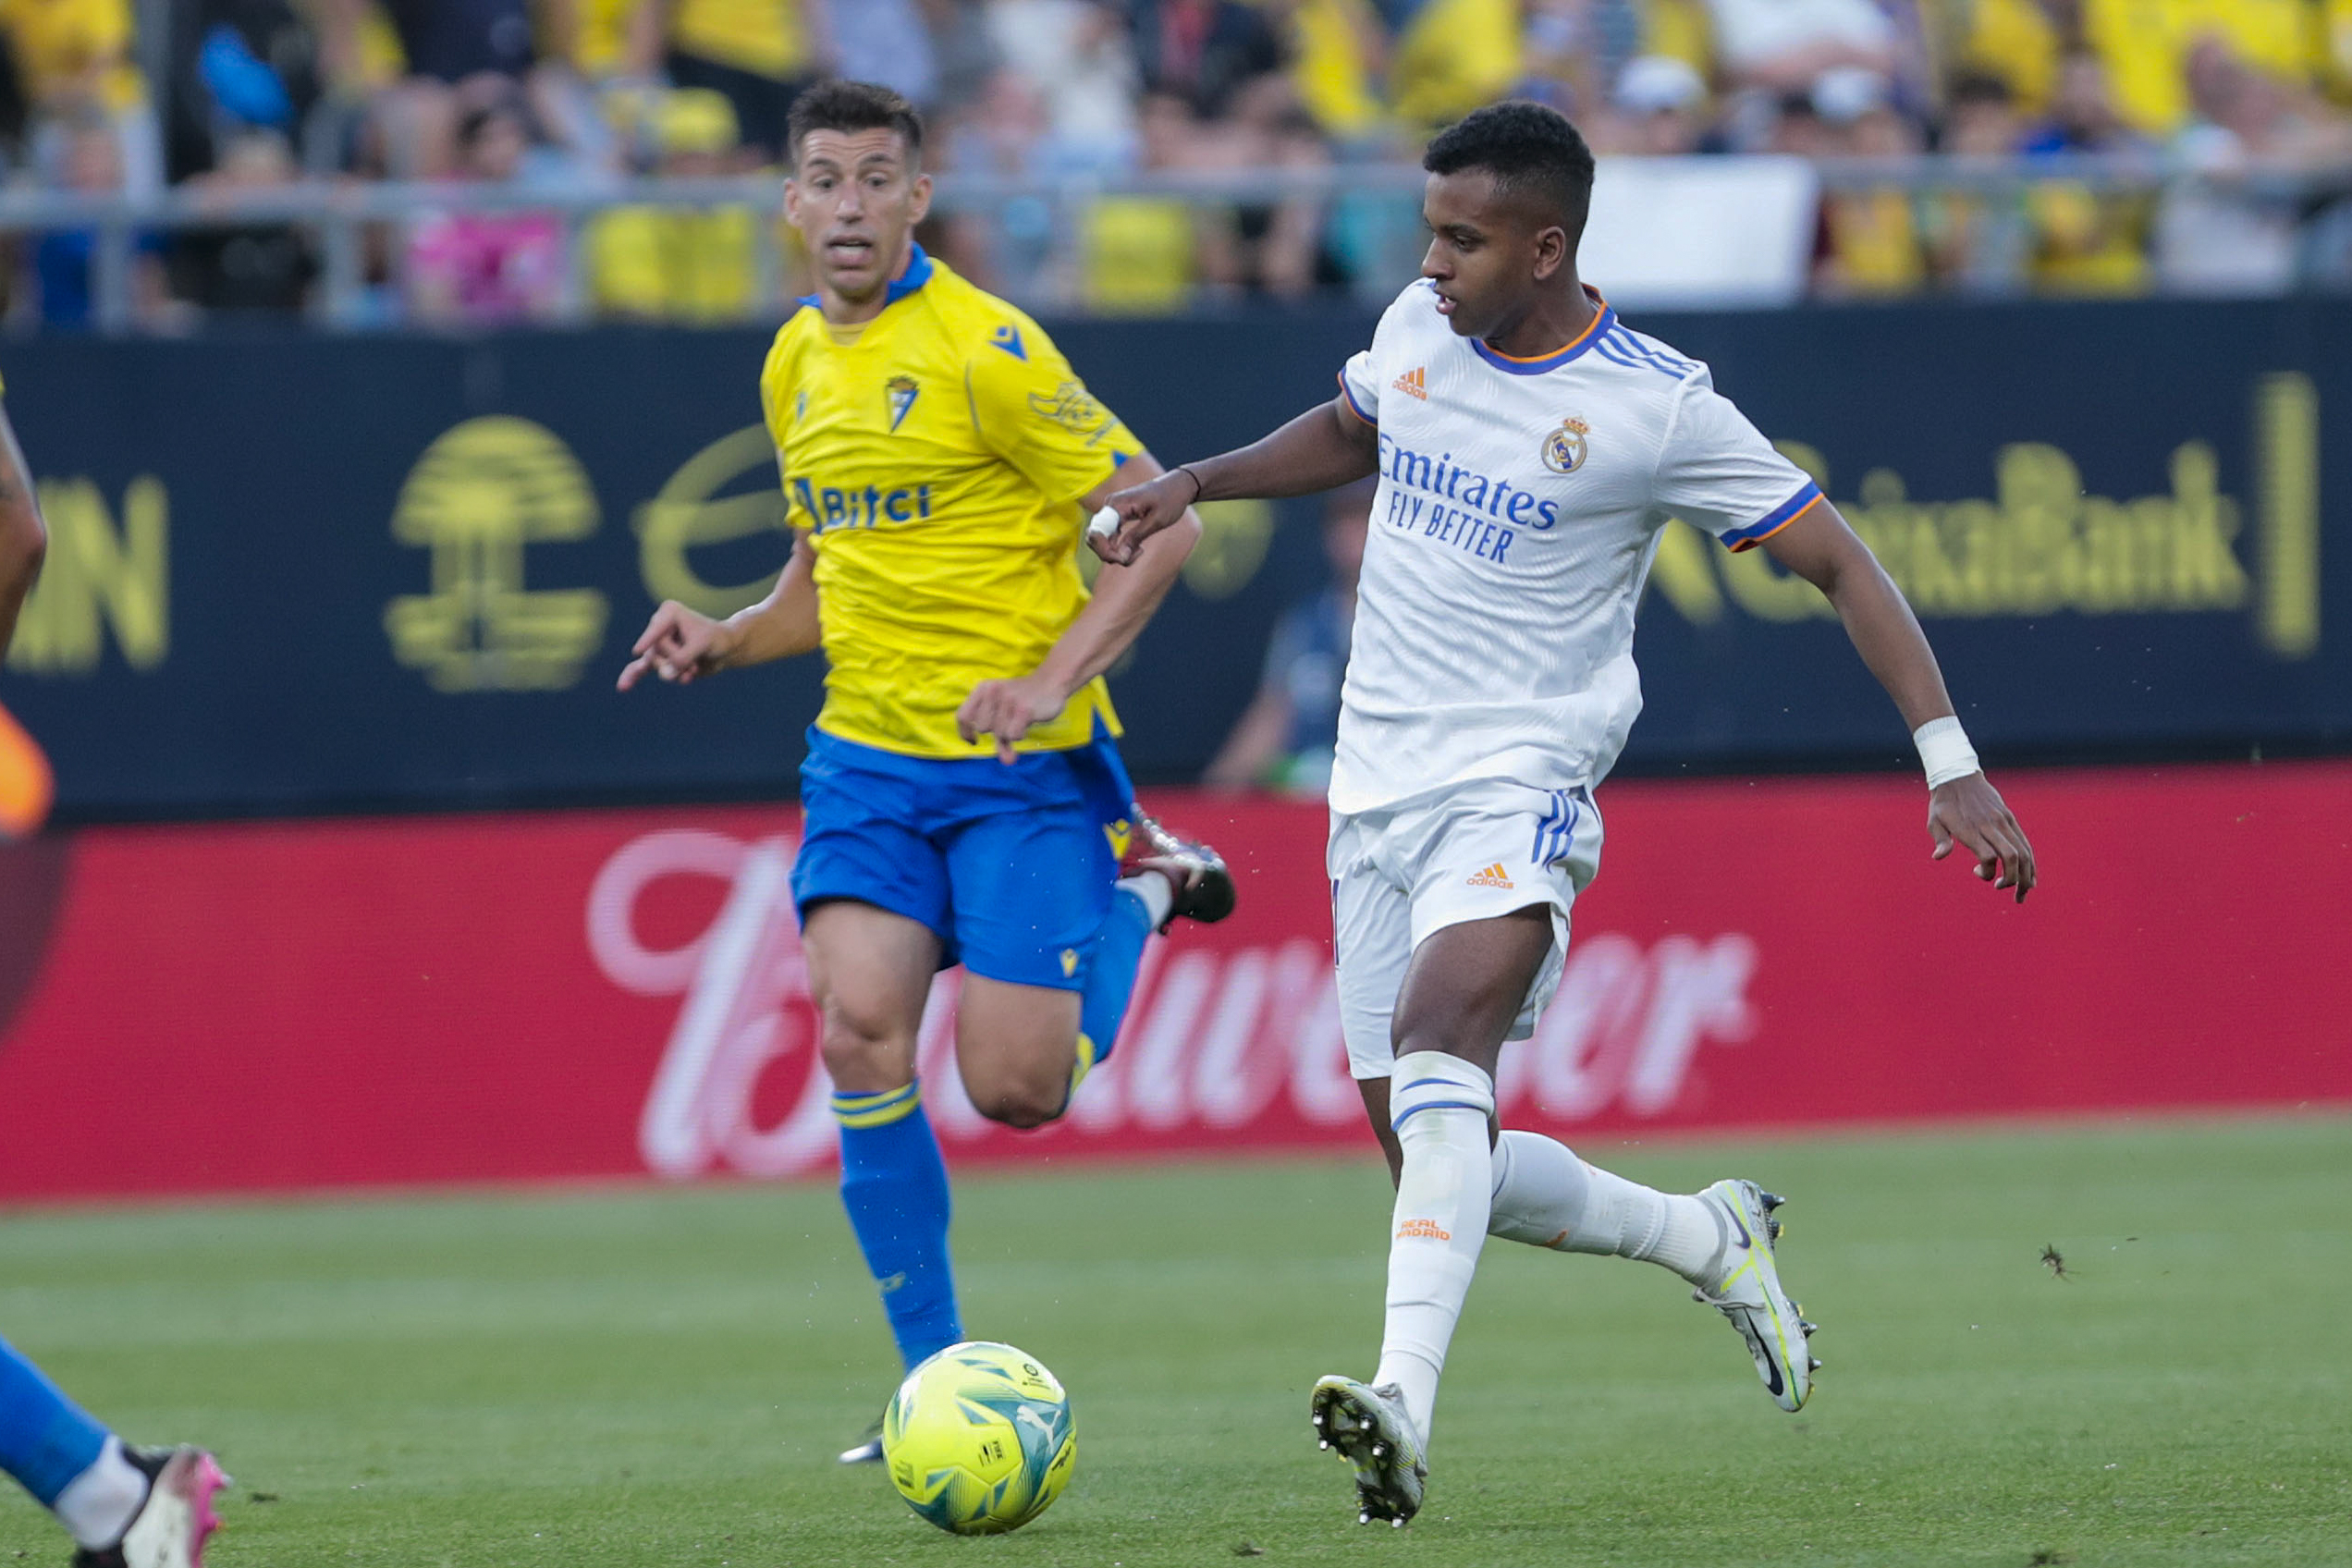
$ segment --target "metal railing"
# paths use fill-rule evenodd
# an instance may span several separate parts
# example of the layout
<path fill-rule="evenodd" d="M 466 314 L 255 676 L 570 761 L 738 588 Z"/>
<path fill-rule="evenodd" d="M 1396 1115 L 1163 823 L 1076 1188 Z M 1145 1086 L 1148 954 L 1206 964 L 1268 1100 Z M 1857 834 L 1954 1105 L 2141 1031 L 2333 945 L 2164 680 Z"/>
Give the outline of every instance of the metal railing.
<path fill-rule="evenodd" d="M 621 206 L 780 213 L 781 183 L 773 174 L 707 179 L 637 178 L 560 184 L 408 183 L 306 180 L 263 190 L 171 189 L 146 200 L 23 190 L 0 190 L 0 236 L 32 237 L 57 230 L 92 232 L 93 324 L 104 333 L 136 330 L 132 267 L 144 236 L 284 226 L 312 234 L 322 273 L 308 310 L 313 324 L 338 331 L 366 326 L 380 319 L 367 308 L 367 235 L 372 228 L 398 230 L 439 214 L 526 212 L 552 214 L 563 227 L 566 263 L 557 316 L 578 322 L 593 313 L 583 236 L 595 215 Z M 1998 194 L 2063 180 L 2100 194 L 2162 195 L 2190 190 L 2309 212 L 2352 196 L 2352 164 L 2323 168 L 2260 166 L 2224 170 L 2187 167 L 2164 156 L 2063 153 L 2017 159 L 1940 157 L 1816 160 L 1813 168 L 1824 193 L 1887 190 Z M 1002 213 L 1016 203 L 1042 204 L 1060 244 L 1069 246 L 1088 206 L 1109 198 L 1154 198 L 1209 209 L 1371 198 L 1416 203 L 1426 176 L 1410 163 L 1383 163 L 1246 170 L 1023 178 L 962 173 L 940 179 L 934 210 L 944 214 Z M 759 299 L 776 304 L 787 265 L 777 224 L 755 225 Z M 1029 291 L 1031 303 L 1068 304 L 1049 282 Z"/>

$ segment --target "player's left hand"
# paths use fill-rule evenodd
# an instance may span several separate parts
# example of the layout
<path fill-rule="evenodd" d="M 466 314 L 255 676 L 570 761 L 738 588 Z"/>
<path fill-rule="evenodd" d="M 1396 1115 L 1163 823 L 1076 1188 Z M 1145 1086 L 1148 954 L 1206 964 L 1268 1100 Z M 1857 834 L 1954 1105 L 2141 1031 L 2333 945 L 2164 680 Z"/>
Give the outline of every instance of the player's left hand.
<path fill-rule="evenodd" d="M 975 686 L 956 715 L 959 732 L 967 742 L 987 734 L 996 738 L 998 759 L 1009 766 L 1017 759 L 1016 744 L 1033 725 L 1049 721 L 1063 711 L 1071 693 L 1047 678 L 1035 673 L 1022 678 L 984 681 Z"/>
<path fill-rule="evenodd" d="M 1931 791 L 1928 827 L 1935 845 L 1932 858 L 1941 861 L 1951 853 L 1956 842 L 1966 849 L 1977 860 L 1976 874 L 1998 888 L 2015 888 L 2015 901 L 2022 903 L 2038 880 L 2034 852 L 2017 820 L 1980 770 L 1939 786 Z"/>

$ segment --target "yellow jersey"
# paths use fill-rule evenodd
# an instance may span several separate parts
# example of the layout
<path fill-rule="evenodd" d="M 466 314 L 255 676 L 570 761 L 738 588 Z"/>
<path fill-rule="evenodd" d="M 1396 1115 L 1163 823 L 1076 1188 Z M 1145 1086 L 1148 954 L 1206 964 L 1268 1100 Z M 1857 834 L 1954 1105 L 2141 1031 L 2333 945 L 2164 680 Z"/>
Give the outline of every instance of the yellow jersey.
<path fill-rule="evenodd" d="M 2167 135 L 2180 128 L 2192 112 L 2185 74 L 2187 53 L 2202 37 L 2215 37 L 2243 62 L 2300 87 L 2312 86 L 2324 57 L 2318 14 L 2308 0 L 2084 0 L 2082 24 L 2086 39 L 2106 63 L 2118 112 L 2125 121 L 2148 134 Z"/>
<path fill-rule="evenodd" d="M 133 25 L 131 0 L 0 0 L 0 29 L 4 29 L 30 95 L 37 102 L 78 92 L 86 76 L 109 109 L 123 109 L 144 100 L 144 80 L 129 59 Z"/>
<path fill-rule="evenodd" d="M 814 65 L 802 9 L 805 0 L 677 0 L 669 18 L 668 44 L 682 53 L 778 80 L 790 80 L 808 72 Z"/>
<path fill-rule="evenodd" d="M 1117 418 L 1091 395 L 1036 323 L 915 249 L 880 313 L 860 328 L 833 328 L 812 299 L 778 331 L 762 373 L 762 408 L 778 456 L 790 521 L 814 547 L 823 645 L 831 667 L 817 728 L 841 739 L 914 757 L 988 755 L 993 741 L 964 742 L 953 717 L 976 682 L 1029 674 L 1088 601 L 1078 561 L 1084 521 L 1076 505 L 1141 447 Z M 1019 742 L 1023 752 L 1075 749 L 1119 724 L 1099 678 Z"/>

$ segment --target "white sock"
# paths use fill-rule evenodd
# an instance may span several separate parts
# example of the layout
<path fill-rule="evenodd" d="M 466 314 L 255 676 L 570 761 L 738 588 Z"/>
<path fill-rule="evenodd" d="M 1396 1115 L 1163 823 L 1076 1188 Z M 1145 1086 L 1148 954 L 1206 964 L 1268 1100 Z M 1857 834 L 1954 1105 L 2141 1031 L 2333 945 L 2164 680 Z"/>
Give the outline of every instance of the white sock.
<path fill-rule="evenodd" d="M 1588 1168 L 1565 1145 L 1537 1133 L 1515 1130 L 1502 1132 L 1494 1148 L 1492 1199 L 1488 1234 L 1551 1250 L 1591 1250 L 1572 1244 L 1582 1231 L 1592 1197 Z"/>
<path fill-rule="evenodd" d="M 1396 1384 L 1426 1452 L 1439 1379 L 1488 1228 L 1492 1179 L 1488 1128 L 1494 1106 L 1492 1079 L 1471 1062 L 1441 1052 L 1413 1052 L 1396 1060 L 1393 1069 L 1390 1111 L 1403 1154 L 1393 1214 L 1382 1352 L 1373 1385 Z"/>
<path fill-rule="evenodd" d="M 55 1501 L 55 1513 L 80 1546 L 99 1551 L 118 1543 L 148 1497 L 149 1476 L 127 1460 L 118 1439 L 110 1434 L 93 1464 L 66 1486 Z"/>
<path fill-rule="evenodd" d="M 1585 1163 L 1563 1145 L 1530 1132 L 1504 1132 L 1496 1148 L 1489 1233 L 1554 1250 L 1621 1256 L 1660 1264 L 1696 1285 L 1711 1288 L 1721 1276 L 1727 1239 L 1712 1210 L 1696 1195 L 1660 1193 Z"/>
<path fill-rule="evenodd" d="M 1155 930 L 1168 920 L 1172 907 L 1174 890 L 1169 879 L 1158 873 L 1149 871 L 1119 880 L 1117 888 L 1128 891 L 1142 900 L 1149 915 L 1149 925 Z"/>

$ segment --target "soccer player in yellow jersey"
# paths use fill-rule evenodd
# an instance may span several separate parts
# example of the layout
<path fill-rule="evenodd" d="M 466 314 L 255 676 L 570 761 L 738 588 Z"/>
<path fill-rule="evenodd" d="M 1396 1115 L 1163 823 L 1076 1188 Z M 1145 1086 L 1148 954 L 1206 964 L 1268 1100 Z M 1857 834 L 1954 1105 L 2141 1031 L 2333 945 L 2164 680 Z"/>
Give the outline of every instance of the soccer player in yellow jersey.
<path fill-rule="evenodd" d="M 1114 1043 L 1148 934 L 1176 914 L 1208 922 L 1231 913 L 1233 883 L 1214 851 L 1179 840 L 1137 811 L 1113 741 L 1119 726 L 1101 677 L 1151 617 L 1199 534 L 1190 515 L 1086 590 L 1077 566 L 1084 520 L 1112 490 L 1161 472 L 1116 417 L 1093 398 L 1035 323 L 925 254 L 911 236 L 929 205 L 919 116 L 894 92 L 834 81 L 803 93 L 791 110 L 787 212 L 805 240 L 820 288 L 778 333 L 760 383 L 796 543 L 768 598 L 722 622 L 670 602 L 657 609 L 619 680 L 625 691 L 649 673 L 674 682 L 823 648 L 832 668 L 802 774 L 805 827 L 792 879 L 842 1137 L 842 1196 L 907 1366 L 963 1338 L 948 1255 L 949 1186 L 916 1082 L 916 1036 L 934 971 L 960 962 L 967 970 L 956 1031 L 959 1071 L 971 1101 L 985 1116 L 1024 1129 L 1060 1116 L 1079 1079 Z M 879 1459 L 873 1436 L 841 1458 Z"/>
<path fill-rule="evenodd" d="M 204 1542 L 218 1523 L 211 1503 L 226 1482 L 211 1454 L 192 1447 L 145 1449 L 129 1446 L 72 1402 L 23 1354 L 0 1339 L 0 1470 L 16 1480 L 72 1535 L 77 1544 L 72 1568 L 201 1568 Z M 5 412 L 0 412 L 0 658 L 6 655 L 21 609 L 43 564 L 46 536 L 28 469 Z M 16 827 L 31 831 L 46 803 L 46 769 L 31 741 L 0 710 L 0 841 L 10 836 L 9 808 L 25 814 Z M 37 802 L 17 796 L 16 769 L 37 768 L 41 778 Z"/>

